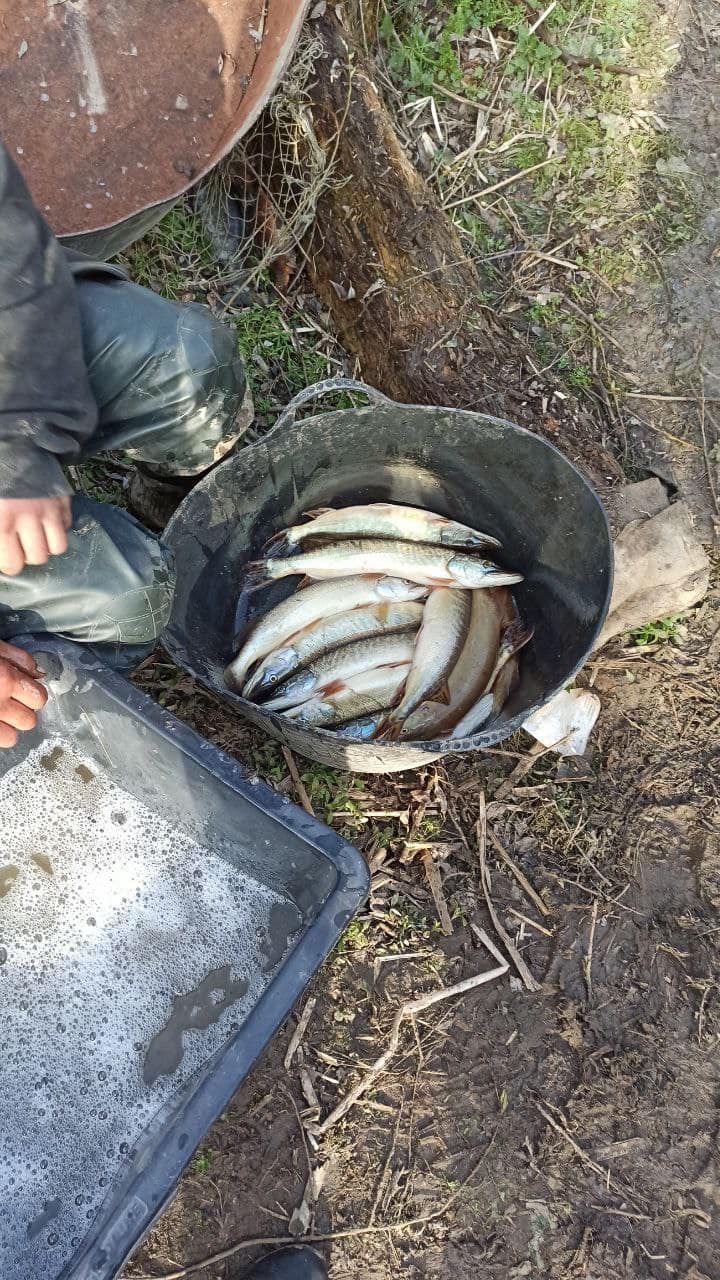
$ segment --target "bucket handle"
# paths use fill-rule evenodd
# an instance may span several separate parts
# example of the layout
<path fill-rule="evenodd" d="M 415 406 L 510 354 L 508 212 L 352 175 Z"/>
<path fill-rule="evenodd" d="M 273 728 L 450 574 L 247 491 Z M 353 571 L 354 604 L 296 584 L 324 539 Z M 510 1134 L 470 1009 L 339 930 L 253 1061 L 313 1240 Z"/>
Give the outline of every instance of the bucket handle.
<path fill-rule="evenodd" d="M 338 376 L 320 381 L 298 392 L 285 407 L 277 419 L 272 431 L 274 432 L 293 424 L 296 419 L 296 411 L 303 405 L 333 392 L 348 391 L 364 394 L 371 403 L 381 405 L 393 405 L 393 401 L 383 393 L 362 381 L 342 376 Z"/>

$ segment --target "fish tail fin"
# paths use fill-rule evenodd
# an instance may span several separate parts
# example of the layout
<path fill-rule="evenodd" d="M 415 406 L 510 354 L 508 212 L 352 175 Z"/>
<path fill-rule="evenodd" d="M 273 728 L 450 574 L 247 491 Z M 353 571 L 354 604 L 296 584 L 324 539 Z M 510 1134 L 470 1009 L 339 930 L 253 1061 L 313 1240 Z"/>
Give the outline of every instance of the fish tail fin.
<path fill-rule="evenodd" d="M 239 673 L 234 670 L 236 664 L 236 660 L 232 660 L 234 661 L 227 665 L 224 671 L 224 681 L 227 687 L 233 691 L 244 696 L 243 686 L 246 673 L 243 667 L 240 669 Z"/>
<path fill-rule="evenodd" d="M 380 719 L 374 731 L 371 736 L 373 740 L 382 739 L 386 741 L 397 741 L 400 736 L 402 728 L 402 722 L 390 711 Z"/>
<path fill-rule="evenodd" d="M 534 627 L 528 625 L 518 620 L 511 623 L 506 627 L 504 635 L 504 642 L 510 649 L 513 654 L 517 652 L 531 641 L 534 635 Z"/>
<path fill-rule="evenodd" d="M 263 552 L 270 552 L 275 555 L 281 555 L 289 553 L 293 545 L 286 530 L 279 530 L 268 538 L 263 545 Z"/>
<path fill-rule="evenodd" d="M 244 567 L 245 580 L 247 589 L 252 591 L 262 586 L 269 577 L 267 561 L 263 559 L 248 561 Z"/>
<path fill-rule="evenodd" d="M 303 575 L 298 585 L 297 590 L 300 590 L 312 585 L 315 580 L 311 577 L 307 575 Z"/>
<path fill-rule="evenodd" d="M 315 519 L 324 516 L 335 509 L 328 507 L 317 507 L 319 508 L 309 509 L 303 512 L 304 517 L 308 519 Z"/>
<path fill-rule="evenodd" d="M 438 690 L 433 695 L 433 700 L 444 704 L 449 705 L 451 698 L 450 690 L 447 680 L 445 680 Z"/>

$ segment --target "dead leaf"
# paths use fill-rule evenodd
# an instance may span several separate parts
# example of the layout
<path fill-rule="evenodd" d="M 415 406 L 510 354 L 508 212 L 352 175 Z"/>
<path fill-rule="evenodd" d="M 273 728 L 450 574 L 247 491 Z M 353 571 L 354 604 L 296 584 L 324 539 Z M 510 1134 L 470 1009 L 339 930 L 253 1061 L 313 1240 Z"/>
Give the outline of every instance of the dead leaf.
<path fill-rule="evenodd" d="M 313 8 L 310 13 L 310 19 L 318 19 L 324 16 L 326 12 L 327 6 L 326 0 L 320 0 Z"/>
<path fill-rule="evenodd" d="M 327 1163 L 314 1168 L 307 1180 L 300 1205 L 294 1209 L 288 1224 L 289 1234 L 299 1236 L 306 1234 L 312 1224 L 313 1211 L 323 1187 L 327 1167 Z"/>
<path fill-rule="evenodd" d="M 376 294 L 382 291 L 386 288 L 386 282 L 381 279 L 377 279 L 368 288 L 363 296 L 362 301 L 364 302 Z"/>
<path fill-rule="evenodd" d="M 691 176 L 693 171 L 682 157 L 672 155 L 666 158 L 657 158 L 655 165 L 656 172 L 661 176 L 667 177 L 684 176 Z"/>

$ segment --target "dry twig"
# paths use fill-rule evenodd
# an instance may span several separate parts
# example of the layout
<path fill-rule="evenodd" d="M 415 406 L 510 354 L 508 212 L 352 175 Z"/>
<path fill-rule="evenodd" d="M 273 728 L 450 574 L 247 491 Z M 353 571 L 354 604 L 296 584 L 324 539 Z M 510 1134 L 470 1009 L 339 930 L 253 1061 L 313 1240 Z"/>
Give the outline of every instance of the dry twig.
<path fill-rule="evenodd" d="M 403 1004 L 397 1011 L 393 1020 L 387 1049 L 367 1070 L 361 1078 L 320 1124 L 311 1127 L 311 1131 L 317 1136 L 323 1135 L 347 1113 L 372 1084 L 376 1078 L 384 1072 L 398 1049 L 402 1024 L 405 1019 L 414 1017 L 436 1003 L 466 992 L 503 976 L 507 971 L 509 966 L 486 933 L 480 929 L 479 935 L 486 948 L 497 962 L 497 967 L 463 980 L 451 986 L 427 993 Z"/>
<path fill-rule="evenodd" d="M 509 775 L 498 787 L 494 793 L 493 799 L 501 800 L 511 793 L 517 782 L 529 772 L 540 757 L 554 748 L 545 748 L 539 743 L 534 743 L 525 757 L 521 759 Z"/>
<path fill-rule="evenodd" d="M 507 933 L 500 921 L 491 899 L 486 861 L 486 838 L 487 828 L 485 794 L 480 792 L 480 814 L 476 829 L 476 835 L 480 868 L 480 877 L 484 898 L 493 924 L 512 960 L 523 983 L 527 990 L 535 992 L 542 988 L 534 978 L 527 965 Z"/>
<path fill-rule="evenodd" d="M 551 911 L 523 873 L 510 856 L 497 836 L 492 829 L 488 828 L 487 835 L 502 860 L 533 903 L 544 917 L 550 916 Z"/>
<path fill-rule="evenodd" d="M 591 1001 L 593 992 L 592 983 L 592 969 L 594 941 L 598 910 L 598 898 L 594 899 L 592 907 L 590 928 L 587 953 L 583 964 L 587 991 L 588 1001 Z"/>
<path fill-rule="evenodd" d="M 621 1186 L 611 1175 L 609 1170 L 595 1162 L 579 1145 L 572 1136 L 565 1125 L 559 1123 L 541 1103 L 536 1102 L 536 1108 L 552 1128 L 556 1131 L 578 1156 L 585 1165 L 602 1178 L 604 1185 L 609 1189 L 637 1204 L 638 1193 L 631 1194 L 626 1187 Z"/>
<path fill-rule="evenodd" d="M 295 1055 L 301 1043 L 306 1031 L 309 1022 L 317 1002 L 317 997 L 309 997 L 305 1004 L 304 1008 L 290 1042 L 284 1060 L 284 1066 L 285 1070 L 289 1070 Z"/>
<path fill-rule="evenodd" d="M 294 786 L 299 800 L 302 806 L 310 816 L 315 817 L 315 813 L 306 789 L 299 773 L 293 754 L 287 746 L 282 745 L 282 752 L 284 757 Z"/>
<path fill-rule="evenodd" d="M 545 927 L 531 918 L 509 906 L 508 912 L 524 924 L 550 938 L 554 937 L 553 931 Z"/>

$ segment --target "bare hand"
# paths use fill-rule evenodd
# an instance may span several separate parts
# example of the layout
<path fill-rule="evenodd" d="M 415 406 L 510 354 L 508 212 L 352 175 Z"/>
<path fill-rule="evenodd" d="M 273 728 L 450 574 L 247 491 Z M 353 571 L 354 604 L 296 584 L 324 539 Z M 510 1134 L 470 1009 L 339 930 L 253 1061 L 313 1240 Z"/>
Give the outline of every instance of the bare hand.
<path fill-rule="evenodd" d="M 51 556 L 61 554 L 67 550 L 67 531 L 72 525 L 70 498 L 63 497 L 23 499 L 0 499 L 0 574 L 17 575 L 26 565 L 43 565 Z"/>
<path fill-rule="evenodd" d="M 33 657 L 13 645 L 0 641 L 0 748 L 8 748 L 17 744 L 18 732 L 32 729 L 36 723 L 36 711 L 41 709 L 47 701 L 47 692 L 37 678 L 40 673 Z"/>

